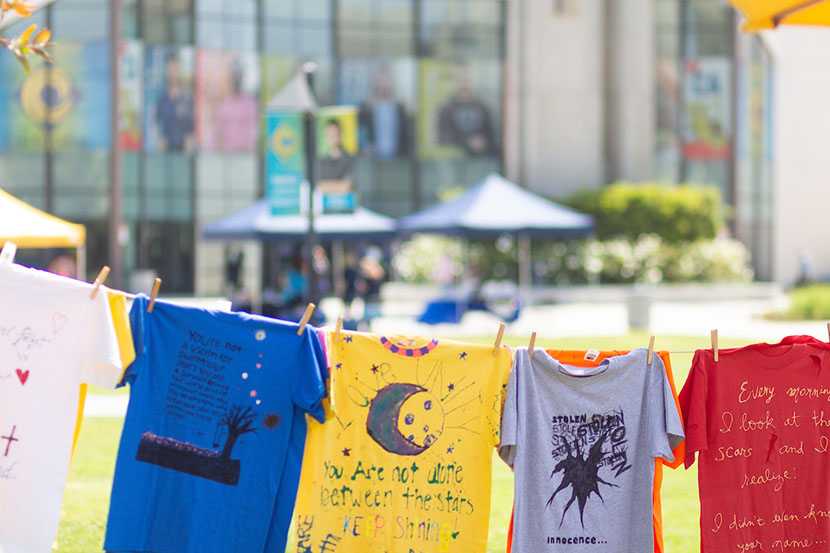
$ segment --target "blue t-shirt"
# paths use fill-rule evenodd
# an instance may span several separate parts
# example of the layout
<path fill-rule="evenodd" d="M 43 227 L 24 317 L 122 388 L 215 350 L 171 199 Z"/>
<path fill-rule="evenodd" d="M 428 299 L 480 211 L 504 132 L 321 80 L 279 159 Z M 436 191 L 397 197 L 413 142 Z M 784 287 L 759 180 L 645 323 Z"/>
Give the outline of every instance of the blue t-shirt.
<path fill-rule="evenodd" d="M 315 329 L 309 325 L 301 336 L 297 336 L 297 325 L 243 313 L 226 313 L 157 302 L 152 313 L 147 313 L 148 298 L 141 294 L 134 303 L 130 315 L 137 356 L 123 379 L 131 384 L 131 397 L 119 448 L 104 549 L 111 551 L 166 553 L 225 553 L 231 551 L 264 551 L 278 513 L 287 513 L 289 524 L 297 487 L 282 479 L 299 471 L 303 449 L 296 446 L 300 425 L 304 442 L 305 412 L 323 421 L 322 399 L 325 394 L 322 352 Z"/>
<path fill-rule="evenodd" d="M 307 432 L 306 416 L 295 407 L 298 415 L 293 418 L 288 449 L 287 458 L 297 460 L 297 462 L 289 462 L 284 465 L 284 469 L 278 492 L 270 530 L 264 553 L 285 553 L 286 545 L 290 524 L 292 520 L 294 507 L 301 473 L 301 461 L 303 457 Z M 321 365 L 322 376 L 324 380 L 330 377 L 324 361 Z M 317 344 L 319 357 L 325 361 L 325 356 L 318 340 Z M 320 416 L 314 415 L 319 420 L 324 420 L 324 414 Z"/>

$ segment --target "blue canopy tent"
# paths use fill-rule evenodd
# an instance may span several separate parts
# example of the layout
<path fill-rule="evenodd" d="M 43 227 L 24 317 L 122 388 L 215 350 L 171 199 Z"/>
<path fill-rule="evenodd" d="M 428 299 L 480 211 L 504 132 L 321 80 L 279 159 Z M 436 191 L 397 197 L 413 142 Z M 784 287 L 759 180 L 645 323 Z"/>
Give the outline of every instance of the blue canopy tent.
<path fill-rule="evenodd" d="M 271 214 L 270 206 L 267 199 L 262 199 L 244 209 L 203 227 L 202 234 L 205 239 L 228 240 L 243 240 L 250 239 L 264 241 L 303 241 L 308 234 L 308 217 L 304 215 L 289 215 L 275 216 Z M 357 207 L 353 213 L 335 214 L 316 214 L 314 220 L 314 233 L 322 239 L 334 240 L 392 238 L 395 233 L 395 220 L 361 207 Z"/>
<path fill-rule="evenodd" d="M 519 286 L 523 297 L 528 298 L 531 282 L 531 237 L 561 238 L 587 236 L 593 231 L 593 219 L 589 216 L 568 208 L 535 194 L 496 174 L 490 174 L 458 197 L 450 201 L 430 207 L 418 213 L 402 218 L 398 224 L 400 232 L 406 235 L 417 233 L 433 233 L 448 234 L 468 238 L 494 238 L 504 234 L 517 235 L 519 243 Z M 453 301 L 441 300 L 430 303 L 420 320 L 424 322 L 448 322 L 457 321 L 462 313 L 457 298 Z"/>
<path fill-rule="evenodd" d="M 405 233 L 431 232 L 469 237 L 496 237 L 503 234 L 525 235 L 531 237 L 570 237 L 585 236 L 593 232 L 593 218 L 558 204 L 522 188 L 497 174 L 490 174 L 458 197 L 448 202 L 436 205 L 399 220 L 399 229 Z"/>

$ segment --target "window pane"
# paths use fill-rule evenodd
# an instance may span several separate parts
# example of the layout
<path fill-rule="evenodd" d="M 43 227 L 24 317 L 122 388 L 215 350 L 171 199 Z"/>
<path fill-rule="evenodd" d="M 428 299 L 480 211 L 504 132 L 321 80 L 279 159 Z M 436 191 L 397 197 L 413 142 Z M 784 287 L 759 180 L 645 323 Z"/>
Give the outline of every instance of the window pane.
<path fill-rule="evenodd" d="M 71 220 L 105 219 L 108 211 L 109 156 L 108 152 L 83 152 L 59 153 L 54 154 L 54 210 L 56 215 Z"/>
<path fill-rule="evenodd" d="M 6 191 L 19 199 L 40 209 L 45 209 L 45 199 L 43 191 L 44 175 L 44 153 L 13 152 L 0 154 L 0 185 Z"/>
<path fill-rule="evenodd" d="M 109 16 L 107 4 L 104 0 L 93 0 L 95 1 L 55 3 L 51 8 L 52 18 L 52 30 L 55 36 L 59 36 L 63 40 L 86 41 L 98 39 L 106 39 L 109 35 Z"/>
<path fill-rule="evenodd" d="M 191 42 L 193 23 L 191 15 L 191 0 L 144 0 L 142 16 L 144 37 L 147 42 L 165 44 L 183 44 Z"/>

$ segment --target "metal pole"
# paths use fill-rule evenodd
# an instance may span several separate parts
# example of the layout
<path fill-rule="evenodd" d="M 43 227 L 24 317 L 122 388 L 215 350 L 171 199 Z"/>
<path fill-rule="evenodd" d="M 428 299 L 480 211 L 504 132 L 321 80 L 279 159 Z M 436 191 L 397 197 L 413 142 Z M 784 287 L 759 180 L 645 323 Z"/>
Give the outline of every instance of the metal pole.
<path fill-rule="evenodd" d="M 679 99 L 677 105 L 677 123 L 676 133 L 679 146 L 679 155 L 678 182 L 686 182 L 688 170 L 687 163 L 683 150 L 685 121 L 687 116 L 685 103 L 686 101 L 686 63 L 692 53 L 689 47 L 689 41 L 687 35 L 690 31 L 689 16 L 691 7 L 688 0 L 681 0 L 679 5 L 680 13 L 680 32 L 678 33 L 680 44 L 679 74 L 680 78 Z"/>
<path fill-rule="evenodd" d="M 531 301 L 532 283 L 532 266 L 531 239 L 529 234 L 523 233 L 518 236 L 519 256 L 519 289 L 522 302 L 526 305 L 530 305 Z"/>
<path fill-rule="evenodd" d="M 46 103 L 45 131 L 44 136 L 45 140 L 44 159 L 45 195 L 44 210 L 49 213 L 54 214 L 54 158 L 53 153 L 54 149 L 53 138 L 54 138 L 52 121 L 53 113 L 53 102 L 50 101 Z M 47 90 L 53 91 L 53 63 L 46 63 L 46 78 Z M 46 21 L 45 26 L 50 29 L 54 27 L 53 18 L 52 7 L 48 6 L 45 10 Z M 78 273 L 78 278 L 85 281 L 85 274 Z"/>
<path fill-rule="evenodd" d="M 110 281 L 114 287 L 123 288 L 124 282 L 122 233 L 123 219 L 123 212 L 121 156 L 121 149 L 119 139 L 119 50 L 121 30 L 121 0 L 110 0 L 110 94 L 111 100 L 110 123 L 110 146 L 111 150 L 110 169 L 110 198 L 108 227 L 108 256 L 111 269 Z"/>
<path fill-rule="evenodd" d="M 304 256 L 308 263 L 309 279 L 309 301 L 319 303 L 317 296 L 317 276 L 314 266 L 312 253 L 315 243 L 314 216 L 314 195 L 315 189 L 314 170 L 316 150 L 314 131 L 315 115 L 307 110 L 304 114 L 305 128 L 306 172 L 307 180 L 309 184 L 308 189 L 308 229 L 306 239 L 305 255 Z"/>
<path fill-rule="evenodd" d="M 316 241 L 314 225 L 314 204 L 315 182 L 316 148 L 315 122 L 316 114 L 311 111 L 304 111 L 305 135 L 306 175 L 308 186 L 308 228 L 304 256 L 308 263 L 309 279 L 309 301 L 319 304 L 317 277 L 313 261 L 313 250 Z M 314 74 L 317 69 L 316 63 L 311 62 L 304 64 L 303 68 L 312 97 L 315 97 L 314 90 Z"/>

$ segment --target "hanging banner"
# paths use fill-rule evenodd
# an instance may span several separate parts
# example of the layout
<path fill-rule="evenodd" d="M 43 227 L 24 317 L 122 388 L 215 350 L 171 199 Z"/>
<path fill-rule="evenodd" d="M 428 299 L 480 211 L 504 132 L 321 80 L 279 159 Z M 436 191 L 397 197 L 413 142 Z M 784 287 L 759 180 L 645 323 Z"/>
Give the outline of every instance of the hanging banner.
<path fill-rule="evenodd" d="M 356 107 L 322 107 L 316 116 L 316 186 L 322 200 L 322 213 L 349 213 L 354 211 L 357 203 L 353 184 L 353 172 L 355 157 L 358 153 L 357 112 Z"/>
<path fill-rule="evenodd" d="M 266 116 L 266 196 L 269 200 L 272 215 L 296 215 L 301 213 L 301 190 L 305 175 L 304 131 L 302 114 L 291 112 L 269 112 Z"/>
<path fill-rule="evenodd" d="M 109 134 L 110 96 L 109 91 L 110 69 L 107 41 L 96 41 L 87 43 L 59 42 L 50 51 L 55 63 L 50 63 L 37 57 L 30 58 L 31 72 L 27 74 L 13 56 L 9 56 L 0 67 L 0 147 L 30 151 L 41 151 L 46 148 L 47 133 L 51 135 L 51 147 L 55 152 L 80 149 L 101 150 L 109 148 Z"/>
<path fill-rule="evenodd" d="M 719 160 L 728 159 L 731 155 L 731 143 L 732 127 L 730 111 L 731 93 L 731 72 L 730 59 L 723 57 L 713 57 L 686 60 L 684 75 L 685 114 L 682 150 L 685 159 L 710 160 Z"/>

